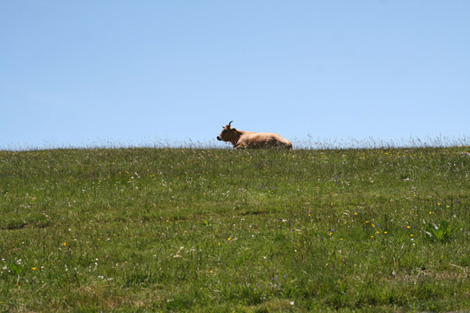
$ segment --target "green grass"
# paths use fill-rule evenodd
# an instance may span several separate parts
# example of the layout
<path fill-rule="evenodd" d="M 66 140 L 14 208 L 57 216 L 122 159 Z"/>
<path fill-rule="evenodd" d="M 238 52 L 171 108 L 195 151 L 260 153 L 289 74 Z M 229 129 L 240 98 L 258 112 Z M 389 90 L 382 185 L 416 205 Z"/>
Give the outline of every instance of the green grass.
<path fill-rule="evenodd" d="M 260 151 L 242 151 L 207 149 L 74 149 L 0 152 L 0 312 L 7 312 L 319 312 L 433 312 L 470 310 L 470 157 L 464 148 L 451 148 Z M 425 232 L 430 222 L 439 225 L 443 221 L 457 231 L 446 241 L 433 240 Z"/>

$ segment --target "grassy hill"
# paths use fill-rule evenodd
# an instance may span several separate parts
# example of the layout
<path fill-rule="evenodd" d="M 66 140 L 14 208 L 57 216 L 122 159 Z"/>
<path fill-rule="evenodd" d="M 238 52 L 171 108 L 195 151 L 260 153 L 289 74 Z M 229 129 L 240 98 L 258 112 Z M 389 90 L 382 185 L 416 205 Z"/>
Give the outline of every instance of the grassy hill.
<path fill-rule="evenodd" d="M 468 148 L 423 148 L 417 149 L 295 150 L 291 151 L 242 151 L 207 149 L 101 149 L 0 152 L 0 312 L 97 312 L 102 311 L 125 312 L 171 311 L 176 312 L 353 312 L 470 311 L 470 157 Z"/>

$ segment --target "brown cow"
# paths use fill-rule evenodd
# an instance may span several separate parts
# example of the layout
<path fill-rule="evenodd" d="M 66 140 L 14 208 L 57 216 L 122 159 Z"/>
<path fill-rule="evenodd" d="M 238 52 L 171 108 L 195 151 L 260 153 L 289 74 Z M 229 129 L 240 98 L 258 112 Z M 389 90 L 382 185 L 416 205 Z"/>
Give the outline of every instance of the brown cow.
<path fill-rule="evenodd" d="M 232 120 L 230 123 L 225 126 L 220 134 L 217 138 L 220 141 L 224 141 L 233 143 L 234 149 L 251 149 L 262 148 L 260 149 L 269 148 L 292 149 L 292 143 L 289 141 L 283 138 L 278 134 L 270 133 L 265 133 L 249 132 L 241 131 L 231 127 Z"/>

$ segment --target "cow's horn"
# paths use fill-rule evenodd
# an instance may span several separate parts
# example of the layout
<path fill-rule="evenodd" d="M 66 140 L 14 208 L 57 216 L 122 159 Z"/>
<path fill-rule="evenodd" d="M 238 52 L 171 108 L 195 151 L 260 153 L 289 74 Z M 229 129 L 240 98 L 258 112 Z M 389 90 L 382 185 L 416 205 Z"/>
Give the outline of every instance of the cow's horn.
<path fill-rule="evenodd" d="M 230 127 L 231 127 L 231 123 L 234 121 L 230 121 L 228 125 Z"/>

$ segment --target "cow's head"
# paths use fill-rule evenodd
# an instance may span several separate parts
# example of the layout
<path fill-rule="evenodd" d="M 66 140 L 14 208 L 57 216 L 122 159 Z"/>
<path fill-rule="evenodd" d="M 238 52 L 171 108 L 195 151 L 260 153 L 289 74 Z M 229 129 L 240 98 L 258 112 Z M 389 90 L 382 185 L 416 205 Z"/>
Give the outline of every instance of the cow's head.
<path fill-rule="evenodd" d="M 217 138 L 220 141 L 229 141 L 235 144 L 238 139 L 237 131 L 236 129 L 231 127 L 231 123 L 234 121 L 230 121 L 230 123 L 225 126 L 222 126 L 223 130 L 222 131 Z"/>

